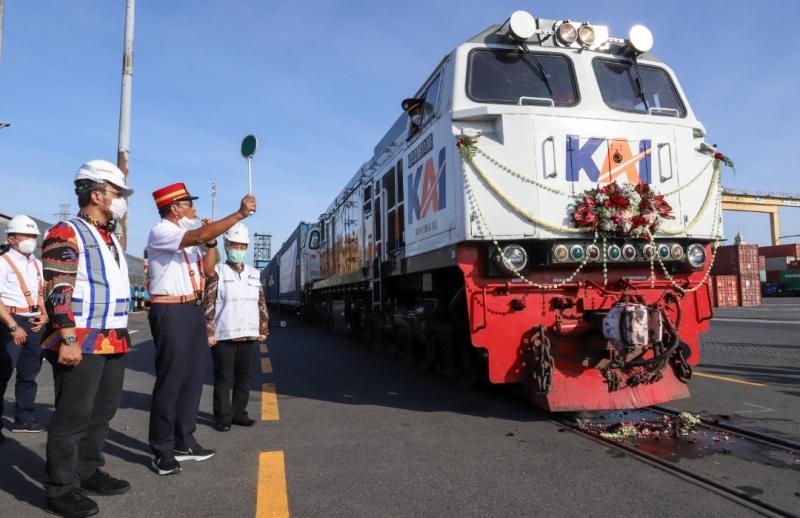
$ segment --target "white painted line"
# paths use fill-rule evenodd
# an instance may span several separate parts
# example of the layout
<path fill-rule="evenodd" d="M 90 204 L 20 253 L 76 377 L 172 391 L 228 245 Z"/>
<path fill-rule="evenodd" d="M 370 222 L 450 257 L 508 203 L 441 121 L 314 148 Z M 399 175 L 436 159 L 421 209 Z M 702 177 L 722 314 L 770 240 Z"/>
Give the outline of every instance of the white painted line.
<path fill-rule="evenodd" d="M 746 405 L 750 407 L 756 408 L 759 410 L 744 410 L 733 412 L 737 414 L 752 413 L 767 413 L 776 411 L 770 408 L 754 404 L 743 402 L 743 405 Z"/>
<path fill-rule="evenodd" d="M 774 320 L 770 319 L 748 318 L 734 318 L 714 317 L 712 321 L 731 322 L 756 323 L 777 324 L 800 325 L 800 320 Z"/>
<path fill-rule="evenodd" d="M 129 334 L 134 334 L 139 332 L 139 330 L 129 330 Z"/>

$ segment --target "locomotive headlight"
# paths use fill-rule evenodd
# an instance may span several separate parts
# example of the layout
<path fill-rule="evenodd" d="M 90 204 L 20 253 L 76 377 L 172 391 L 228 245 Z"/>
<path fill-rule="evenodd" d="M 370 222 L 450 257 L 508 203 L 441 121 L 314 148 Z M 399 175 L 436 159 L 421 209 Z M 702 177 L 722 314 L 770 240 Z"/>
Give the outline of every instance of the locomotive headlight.
<path fill-rule="evenodd" d="M 587 258 L 591 261 L 597 261 L 600 257 L 600 250 L 598 246 L 593 244 L 591 244 L 586 247 L 586 254 Z"/>
<path fill-rule="evenodd" d="M 629 244 L 625 244 L 622 249 L 622 254 L 625 260 L 634 260 L 636 257 L 636 249 L 633 245 Z"/>
<path fill-rule="evenodd" d="M 558 262 L 562 262 L 566 261 L 569 257 L 569 252 L 566 246 L 562 245 L 557 245 L 553 250 L 553 258 Z"/>
<path fill-rule="evenodd" d="M 634 25 L 631 29 L 629 35 L 629 43 L 637 53 L 643 53 L 649 51 L 653 45 L 653 38 L 652 34 L 648 28 L 642 25 Z"/>
<path fill-rule="evenodd" d="M 582 24 L 578 30 L 577 36 L 579 41 L 586 46 L 590 46 L 594 44 L 596 38 L 594 29 L 591 25 L 587 24 Z"/>
<path fill-rule="evenodd" d="M 608 247 L 606 253 L 609 260 L 615 261 L 620 259 L 622 254 L 620 247 L 615 244 L 613 244 Z"/>
<path fill-rule="evenodd" d="M 658 248 L 658 254 L 661 259 L 668 259 L 670 256 L 670 251 L 669 246 L 665 244 L 661 244 Z"/>
<path fill-rule="evenodd" d="M 683 258 L 683 253 L 684 255 L 683 248 L 678 244 L 673 244 L 670 250 L 670 254 L 673 260 L 679 260 Z"/>
<path fill-rule="evenodd" d="M 524 248 L 514 243 L 503 248 L 500 257 L 502 266 L 510 272 L 517 272 L 521 270 L 526 266 L 528 258 L 527 259 L 527 254 Z"/>
<path fill-rule="evenodd" d="M 574 24 L 568 21 L 564 21 L 559 27 L 557 32 L 559 40 L 566 45 L 570 45 L 575 42 L 578 36 L 578 32 Z"/>
<path fill-rule="evenodd" d="M 583 247 L 580 245 L 575 245 L 570 248 L 570 258 L 575 261 L 583 261 L 585 254 Z"/>
<path fill-rule="evenodd" d="M 688 247 L 687 252 L 687 259 L 691 266 L 695 268 L 699 268 L 703 266 L 706 260 L 706 256 L 705 247 L 699 244 L 693 244 Z"/>
<path fill-rule="evenodd" d="M 643 256 L 646 260 L 650 260 L 654 259 L 656 250 L 654 246 L 650 244 L 648 244 L 643 247 L 642 252 Z"/>

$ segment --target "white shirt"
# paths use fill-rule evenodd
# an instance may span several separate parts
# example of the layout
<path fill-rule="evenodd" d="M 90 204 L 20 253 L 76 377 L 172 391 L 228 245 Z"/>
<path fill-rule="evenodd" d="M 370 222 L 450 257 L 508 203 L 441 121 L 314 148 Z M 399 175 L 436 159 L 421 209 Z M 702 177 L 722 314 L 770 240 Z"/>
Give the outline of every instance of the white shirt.
<path fill-rule="evenodd" d="M 198 247 L 192 246 L 180 249 L 180 244 L 187 230 L 168 220 L 163 219 L 152 228 L 148 236 L 146 249 L 150 282 L 149 294 L 154 295 L 190 295 L 194 292 L 183 251 L 187 253 L 191 267 L 195 273 L 195 280 L 199 289 L 202 277 L 199 269 L 199 265 L 203 257 L 203 253 Z"/>
<path fill-rule="evenodd" d="M 20 308 L 28 308 L 28 304 L 16 275 L 4 257 L 10 257 L 22 276 L 30 291 L 34 304 L 38 304 L 40 281 L 39 273 L 42 269 L 42 263 L 32 254 L 26 256 L 12 248 L 0 260 L 0 299 L 6 306 Z M 18 312 L 18 316 L 30 316 L 41 313 Z"/>

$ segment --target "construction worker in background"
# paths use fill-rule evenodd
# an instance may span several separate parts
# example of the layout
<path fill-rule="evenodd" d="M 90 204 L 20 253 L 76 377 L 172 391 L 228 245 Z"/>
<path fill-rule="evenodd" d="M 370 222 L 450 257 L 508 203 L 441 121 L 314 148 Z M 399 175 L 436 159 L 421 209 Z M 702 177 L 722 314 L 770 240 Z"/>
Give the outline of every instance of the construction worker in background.
<path fill-rule="evenodd" d="M 204 298 L 204 306 L 209 344 L 212 348 L 212 355 L 214 362 L 214 387 L 213 410 L 216 431 L 225 432 L 231 430 L 231 424 L 248 427 L 256 423 L 247 413 L 251 375 L 257 355 L 258 342 L 266 341 L 268 333 L 268 315 L 266 303 L 258 271 L 244 262 L 249 242 L 249 231 L 243 223 L 237 223 L 223 234 L 227 262 L 218 265 L 209 273 Z M 231 388 L 234 396 L 231 400 Z"/>
<path fill-rule="evenodd" d="M 201 461 L 212 457 L 215 451 L 201 447 L 194 438 L 207 356 L 208 342 L 202 304 L 206 271 L 212 271 L 217 262 L 216 237 L 256 211 L 256 198 L 250 195 L 244 197 L 237 212 L 215 222 L 197 220 L 192 197 L 183 183 L 176 183 L 153 192 L 153 197 L 162 220 L 151 229 L 147 242 L 146 251 L 148 262 L 150 302 L 149 322 L 155 346 L 155 360 L 156 380 L 152 393 L 149 435 L 149 443 L 154 455 L 152 467 L 160 475 L 169 475 L 181 471 L 180 461 L 188 460 Z M 198 245 L 205 245 L 207 252 L 203 253 Z"/>
<path fill-rule="evenodd" d="M 121 170 L 105 160 L 92 160 L 82 165 L 73 179 L 80 211 L 78 215 L 51 228 L 45 237 L 42 252 L 45 280 L 48 287 L 45 304 L 53 332 L 44 340 L 45 354 L 53 369 L 55 396 L 55 411 L 48 428 L 45 473 L 48 508 L 56 514 L 73 517 L 91 516 L 98 512 L 98 504 L 86 494 L 105 496 L 123 494 L 131 488 L 127 481 L 115 478 L 100 469 L 104 465 L 103 448 L 109 429 L 109 422 L 116 412 L 121 400 L 127 353 L 132 345 L 128 331 L 129 278 L 125 254 L 114 233 L 116 223 L 127 212 L 127 199 L 132 193 Z"/>
<path fill-rule="evenodd" d="M 35 222 L 29 216 L 19 215 L 10 220 L 6 229 L 6 239 L 11 248 L 0 259 L 0 298 L 6 309 L 7 316 L 0 327 L 0 402 L 4 394 L 12 374 L 16 368 L 14 421 L 11 427 L 11 432 L 42 432 L 46 428 L 36 420 L 34 406 L 38 386 L 36 380 L 42 364 L 41 342 L 47 320 L 43 300 L 43 282 L 41 261 L 35 257 L 34 252 L 38 246 L 40 232 Z"/>

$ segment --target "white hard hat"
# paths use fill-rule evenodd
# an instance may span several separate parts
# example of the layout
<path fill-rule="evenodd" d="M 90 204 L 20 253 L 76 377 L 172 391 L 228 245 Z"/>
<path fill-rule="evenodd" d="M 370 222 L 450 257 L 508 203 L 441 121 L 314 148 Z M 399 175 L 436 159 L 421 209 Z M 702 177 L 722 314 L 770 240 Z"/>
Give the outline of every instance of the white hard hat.
<path fill-rule="evenodd" d="M 246 244 L 249 244 L 249 232 L 247 228 L 244 224 L 239 222 L 235 224 L 230 228 L 223 234 L 224 239 L 231 242 Z"/>
<path fill-rule="evenodd" d="M 40 231 L 33 219 L 25 215 L 18 215 L 11 219 L 7 225 L 6 230 L 6 234 L 16 234 L 41 235 Z"/>
<path fill-rule="evenodd" d="M 115 165 L 110 162 L 103 160 L 90 160 L 79 167 L 74 179 L 75 183 L 79 180 L 91 180 L 102 183 L 106 182 L 110 183 L 120 189 L 124 197 L 130 196 L 134 191 L 127 186 L 125 177 L 122 171 Z"/>

